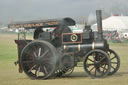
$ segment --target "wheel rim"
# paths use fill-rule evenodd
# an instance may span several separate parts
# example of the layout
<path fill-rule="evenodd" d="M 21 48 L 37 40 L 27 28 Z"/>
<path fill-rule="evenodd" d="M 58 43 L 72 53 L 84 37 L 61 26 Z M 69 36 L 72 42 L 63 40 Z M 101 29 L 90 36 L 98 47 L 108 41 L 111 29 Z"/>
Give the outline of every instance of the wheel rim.
<path fill-rule="evenodd" d="M 110 70 L 110 61 L 108 56 L 104 51 L 98 50 L 92 50 L 94 51 L 90 51 L 85 57 L 84 64 L 84 68 L 87 73 L 88 73 L 88 75 L 94 78 L 97 77 L 103 77 L 107 75 Z"/>
<path fill-rule="evenodd" d="M 50 77 L 54 72 L 56 64 L 56 59 L 54 58 L 55 56 L 52 51 L 50 47 L 45 44 L 41 42 L 35 42 L 30 44 L 23 50 L 23 51 L 21 59 L 21 64 L 24 71 L 30 78 L 41 79 L 45 79 Z"/>
<path fill-rule="evenodd" d="M 119 70 L 120 64 L 120 59 L 116 52 L 112 51 L 114 50 L 109 49 L 108 52 L 109 58 L 110 56 L 111 63 L 111 67 L 110 71 L 108 75 L 111 75 L 115 73 Z"/>

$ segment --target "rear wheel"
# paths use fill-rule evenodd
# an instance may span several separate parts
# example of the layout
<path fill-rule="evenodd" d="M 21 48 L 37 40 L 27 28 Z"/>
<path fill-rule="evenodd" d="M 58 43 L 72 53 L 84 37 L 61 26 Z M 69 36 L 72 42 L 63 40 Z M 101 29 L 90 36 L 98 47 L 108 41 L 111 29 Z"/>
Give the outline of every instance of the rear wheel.
<path fill-rule="evenodd" d="M 98 78 L 106 76 L 109 72 L 110 70 L 111 65 L 109 57 L 107 53 L 101 50 L 93 50 L 89 52 L 88 52 L 85 57 L 84 62 L 84 69 L 87 73 L 88 75 L 94 78 Z"/>
<path fill-rule="evenodd" d="M 50 78 L 53 74 L 54 76 L 54 72 L 56 68 L 57 62 L 57 57 L 58 57 L 56 49 L 48 42 L 44 41 L 35 41 L 30 43 L 23 49 L 20 60 L 23 70 L 26 74 L 27 75 L 31 78 L 34 79 L 45 79 Z"/>

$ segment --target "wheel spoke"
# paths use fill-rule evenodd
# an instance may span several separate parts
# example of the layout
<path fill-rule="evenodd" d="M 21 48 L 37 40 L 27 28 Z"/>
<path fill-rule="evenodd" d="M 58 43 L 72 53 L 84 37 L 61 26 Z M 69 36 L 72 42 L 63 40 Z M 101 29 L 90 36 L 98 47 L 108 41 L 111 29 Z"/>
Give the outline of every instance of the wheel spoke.
<path fill-rule="evenodd" d="M 35 51 L 34 54 L 35 58 L 37 58 L 37 55 Z"/>
<path fill-rule="evenodd" d="M 40 56 L 41 52 L 41 48 L 39 48 L 39 51 L 38 56 Z"/>
<path fill-rule="evenodd" d="M 94 61 L 89 58 L 88 59 L 89 61 L 94 62 Z"/>
<path fill-rule="evenodd" d="M 34 46 L 31 47 L 34 49 L 35 53 L 36 51 L 36 47 Z"/>
<path fill-rule="evenodd" d="M 37 77 L 39 77 L 40 70 L 40 66 L 39 65 L 37 72 Z"/>
<path fill-rule="evenodd" d="M 95 64 L 88 64 L 85 66 L 90 67 L 88 66 L 93 66 Z"/>
<path fill-rule="evenodd" d="M 89 71 L 91 72 L 95 67 L 92 67 Z"/>
<path fill-rule="evenodd" d="M 36 67 L 35 71 L 35 75 L 37 75 L 37 73 L 38 67 Z"/>
<path fill-rule="evenodd" d="M 101 66 L 102 69 L 103 67 L 103 74 L 105 71 L 106 69 L 107 71 L 106 67 L 106 63 L 104 67 Z"/>
<path fill-rule="evenodd" d="M 96 67 L 95 69 L 95 77 L 96 75 Z"/>
<path fill-rule="evenodd" d="M 100 59 L 99 62 L 100 62 L 106 58 L 104 57 Z"/>
<path fill-rule="evenodd" d="M 108 62 L 106 61 L 101 63 L 103 65 L 108 65 Z"/>
<path fill-rule="evenodd" d="M 111 64 L 111 66 L 115 71 L 115 69 Z"/>
<path fill-rule="evenodd" d="M 113 64 L 117 64 L 117 62 L 110 62 Z"/>
<path fill-rule="evenodd" d="M 114 56 L 114 57 L 110 59 L 112 60 L 117 57 Z"/>
<path fill-rule="evenodd" d="M 42 56 L 41 54 L 42 59 L 49 51 L 48 49 L 46 52 L 45 50 L 45 52 Z"/>
<path fill-rule="evenodd" d="M 45 73 L 48 74 L 48 72 L 45 66 L 43 66 Z"/>
<path fill-rule="evenodd" d="M 32 72 L 30 71 L 32 70 L 37 66 L 35 65 L 29 69 L 28 72 Z"/>

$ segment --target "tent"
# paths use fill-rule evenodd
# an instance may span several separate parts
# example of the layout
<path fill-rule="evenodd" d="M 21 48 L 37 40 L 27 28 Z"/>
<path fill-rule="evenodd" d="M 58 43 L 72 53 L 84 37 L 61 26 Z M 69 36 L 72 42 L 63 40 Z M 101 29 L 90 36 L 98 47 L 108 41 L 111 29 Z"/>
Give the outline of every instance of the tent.
<path fill-rule="evenodd" d="M 102 20 L 102 26 L 104 31 L 113 31 L 118 30 L 116 31 L 128 30 L 128 16 L 112 16 L 106 19 Z M 95 25 L 92 25 L 92 29 L 95 30 L 97 30 L 97 24 L 93 24 Z"/>

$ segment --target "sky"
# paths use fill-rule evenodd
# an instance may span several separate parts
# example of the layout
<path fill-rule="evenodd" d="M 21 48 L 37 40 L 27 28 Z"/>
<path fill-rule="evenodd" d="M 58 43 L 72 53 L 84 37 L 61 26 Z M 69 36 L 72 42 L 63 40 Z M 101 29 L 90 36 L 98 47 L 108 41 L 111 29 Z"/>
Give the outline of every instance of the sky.
<path fill-rule="evenodd" d="M 10 23 L 12 21 L 22 21 L 33 20 L 46 19 L 67 17 L 74 17 L 85 16 L 89 16 L 91 14 L 95 14 L 95 10 L 101 9 L 102 11 L 103 9 L 103 15 L 105 16 L 109 16 L 113 14 L 119 14 L 128 15 L 128 10 L 127 0 L 0 0 L 0 23 Z"/>

